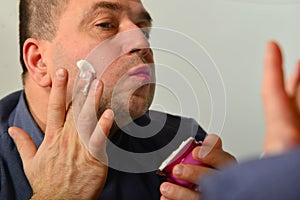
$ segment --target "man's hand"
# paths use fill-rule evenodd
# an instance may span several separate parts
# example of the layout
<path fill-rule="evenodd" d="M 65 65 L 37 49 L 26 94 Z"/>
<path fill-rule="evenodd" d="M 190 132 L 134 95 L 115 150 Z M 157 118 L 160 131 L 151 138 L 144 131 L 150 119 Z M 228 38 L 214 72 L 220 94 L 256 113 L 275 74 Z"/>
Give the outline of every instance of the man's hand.
<path fill-rule="evenodd" d="M 274 42 L 268 42 L 265 58 L 264 77 L 262 91 L 266 124 L 266 133 L 264 149 L 264 154 L 272 154 L 283 153 L 283 152 L 300 145 L 300 97 L 300 62 L 297 63 L 294 73 L 285 85 L 282 63 L 282 56 L 279 45 Z"/>
<path fill-rule="evenodd" d="M 196 147 L 193 151 L 193 158 L 214 168 L 210 168 L 201 166 L 184 164 L 180 164 L 174 167 L 173 172 L 174 176 L 179 179 L 193 183 L 197 184 L 201 178 L 203 176 L 207 174 L 223 167 L 228 164 L 235 163 L 236 159 L 231 155 L 222 149 L 222 142 L 220 138 L 216 135 L 211 134 L 207 136 L 203 142 L 202 146 Z M 189 189 L 167 182 L 166 182 L 161 185 L 160 189 L 162 194 L 161 200 L 198 200 L 200 199 L 198 191 L 193 190 Z"/>
<path fill-rule="evenodd" d="M 105 162 L 107 158 L 105 150 L 106 142 L 106 136 L 109 132 L 113 122 L 113 114 L 111 110 L 105 111 L 95 128 L 95 122 L 79 124 L 81 130 L 90 131 L 83 133 L 86 141 L 83 141 L 83 137 L 78 134 L 74 121 L 72 107 L 66 110 L 66 95 L 68 75 L 64 69 L 58 70 L 54 79 L 48 105 L 47 122 L 44 140 L 38 150 L 29 135 L 19 128 L 13 127 L 8 130 L 15 142 L 23 162 L 24 170 L 33 190 L 33 195 L 32 199 L 93 199 L 97 198 L 103 187 L 106 180 L 107 172 L 107 166 Z M 90 104 L 91 99 L 95 98 L 99 100 L 102 94 L 102 84 L 98 83 L 100 81 L 94 81 L 92 85 L 88 96 L 80 113 L 83 117 L 95 114 L 95 104 L 91 109 Z M 91 123 L 94 127 L 90 128 Z"/>

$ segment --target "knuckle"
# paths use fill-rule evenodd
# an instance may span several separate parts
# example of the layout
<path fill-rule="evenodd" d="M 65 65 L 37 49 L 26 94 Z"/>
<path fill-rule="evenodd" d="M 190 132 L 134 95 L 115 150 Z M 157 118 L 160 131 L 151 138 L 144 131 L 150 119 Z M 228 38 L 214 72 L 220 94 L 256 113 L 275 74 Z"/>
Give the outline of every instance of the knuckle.
<path fill-rule="evenodd" d="M 92 121 L 93 123 L 96 119 L 96 116 L 91 115 L 90 113 L 82 112 L 81 112 L 78 117 L 78 121 L 81 122 L 89 124 L 90 122 L 92 125 Z"/>
<path fill-rule="evenodd" d="M 189 178 L 193 177 L 198 174 L 198 171 L 196 167 L 191 165 L 188 165 L 184 167 L 183 170 L 183 176 Z"/>
<path fill-rule="evenodd" d="M 54 102 L 50 103 L 49 104 L 49 109 L 51 109 L 53 111 L 62 111 L 60 110 L 64 109 L 62 105 L 58 103 Z"/>
<path fill-rule="evenodd" d="M 210 164 L 215 164 L 217 160 L 217 154 L 218 154 L 216 150 L 210 150 L 203 159 L 202 161 L 207 164 L 212 165 Z"/>

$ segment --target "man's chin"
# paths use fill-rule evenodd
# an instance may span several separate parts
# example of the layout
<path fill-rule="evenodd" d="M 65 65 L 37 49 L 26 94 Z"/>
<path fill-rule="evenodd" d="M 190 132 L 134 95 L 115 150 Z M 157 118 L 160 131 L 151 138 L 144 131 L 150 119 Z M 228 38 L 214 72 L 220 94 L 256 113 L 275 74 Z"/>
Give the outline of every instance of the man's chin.
<path fill-rule="evenodd" d="M 140 111 L 134 110 L 127 111 L 125 115 L 125 112 L 118 112 L 120 111 L 115 112 L 115 121 L 118 127 L 121 128 L 127 125 L 136 119 L 142 116 L 146 113 L 148 109 L 144 109 Z"/>

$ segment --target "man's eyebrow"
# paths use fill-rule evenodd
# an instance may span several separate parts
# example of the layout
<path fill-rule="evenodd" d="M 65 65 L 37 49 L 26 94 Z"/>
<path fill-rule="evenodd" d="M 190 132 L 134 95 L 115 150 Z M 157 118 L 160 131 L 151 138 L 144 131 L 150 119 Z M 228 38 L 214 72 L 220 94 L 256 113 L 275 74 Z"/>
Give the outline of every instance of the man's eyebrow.
<path fill-rule="evenodd" d="M 91 11 L 92 9 L 92 12 L 100 8 L 105 8 L 111 10 L 117 11 L 122 10 L 122 6 L 118 3 L 107 2 L 105 1 L 100 1 L 102 2 L 98 2 L 93 5 Z"/>
<path fill-rule="evenodd" d="M 121 5 L 119 3 L 115 3 L 103 1 L 99 2 L 98 2 L 94 4 L 92 8 L 92 12 L 100 8 L 105 8 L 110 10 L 119 11 L 123 9 Z M 153 22 L 151 15 L 146 11 L 144 12 L 140 15 L 140 18 L 150 22 L 150 24 L 152 24 L 152 20 Z"/>
<path fill-rule="evenodd" d="M 124 9 L 121 4 L 117 3 L 113 2 L 115 3 L 104 1 L 99 1 L 101 2 L 97 2 L 91 7 L 90 11 L 86 12 L 86 13 L 83 18 L 83 21 L 81 23 L 86 20 L 94 14 L 98 10 L 102 8 L 107 9 L 114 11 L 120 11 Z M 153 20 L 150 14 L 145 10 L 139 16 L 139 18 L 144 20 L 150 23 L 148 24 L 151 26 L 152 26 L 152 22 Z"/>
<path fill-rule="evenodd" d="M 114 11 L 120 11 L 124 8 L 118 3 L 114 3 L 105 1 L 101 1 L 93 4 L 91 8 L 83 14 L 81 23 L 80 23 L 81 25 L 85 23 L 93 16 L 97 13 L 99 9 L 108 9 Z"/>

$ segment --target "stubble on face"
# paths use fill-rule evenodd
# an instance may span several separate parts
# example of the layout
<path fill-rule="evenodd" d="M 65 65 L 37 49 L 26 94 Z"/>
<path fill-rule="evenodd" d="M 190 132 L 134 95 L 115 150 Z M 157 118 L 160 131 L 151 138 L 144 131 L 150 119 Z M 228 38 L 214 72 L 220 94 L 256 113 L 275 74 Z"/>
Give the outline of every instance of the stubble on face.
<path fill-rule="evenodd" d="M 102 97 L 100 101 L 100 106 L 97 114 L 99 118 L 105 110 L 109 108 L 113 109 L 118 125 L 121 126 L 125 125 L 128 123 L 144 114 L 149 108 L 153 100 L 155 89 L 155 73 L 152 55 L 153 53 L 149 54 L 150 58 L 147 62 L 137 54 L 130 56 L 125 56 L 121 57 L 117 60 L 110 66 L 109 65 L 109 70 L 105 71 L 101 79 L 104 84 L 104 88 Z M 138 79 L 133 79 L 126 74 L 133 67 L 140 66 L 142 65 L 147 65 L 151 72 L 151 80 L 147 81 L 142 81 Z"/>

